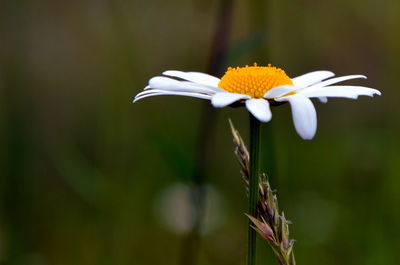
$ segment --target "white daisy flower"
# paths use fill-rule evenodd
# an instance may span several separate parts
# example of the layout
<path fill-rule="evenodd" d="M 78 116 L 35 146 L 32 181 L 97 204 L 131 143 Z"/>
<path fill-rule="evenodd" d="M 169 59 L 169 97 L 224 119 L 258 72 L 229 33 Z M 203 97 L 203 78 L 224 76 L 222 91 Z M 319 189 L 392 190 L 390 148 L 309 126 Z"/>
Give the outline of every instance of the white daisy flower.
<path fill-rule="evenodd" d="M 336 85 L 337 83 L 352 79 L 367 78 L 362 75 L 351 75 L 333 78 L 334 73 L 327 71 L 315 71 L 290 79 L 282 69 L 270 65 L 265 66 L 252 66 L 229 68 L 221 79 L 204 73 L 194 72 L 185 72 L 172 70 L 163 72 L 163 76 L 152 77 L 142 93 L 137 94 L 133 102 L 150 96 L 169 95 L 186 96 L 210 100 L 214 107 L 219 108 L 235 104 L 244 104 L 252 115 L 262 122 L 267 122 L 271 120 L 272 116 L 270 105 L 278 105 L 288 101 L 291 107 L 293 120 L 296 131 L 303 139 L 312 139 L 316 133 L 317 123 L 316 111 L 310 98 L 316 98 L 325 103 L 328 97 L 339 97 L 355 99 L 362 95 L 366 96 L 381 95 L 381 92 L 375 89 L 360 86 Z M 179 78 L 179 81 L 169 77 Z"/>

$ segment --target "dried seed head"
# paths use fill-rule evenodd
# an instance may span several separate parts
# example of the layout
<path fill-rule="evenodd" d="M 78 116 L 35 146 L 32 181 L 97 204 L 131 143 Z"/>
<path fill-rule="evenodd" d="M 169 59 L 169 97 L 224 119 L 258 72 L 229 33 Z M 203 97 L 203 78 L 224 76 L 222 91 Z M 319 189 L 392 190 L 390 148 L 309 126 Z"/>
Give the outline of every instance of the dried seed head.
<path fill-rule="evenodd" d="M 289 226 L 290 222 L 286 220 L 283 211 L 281 216 L 279 212 L 277 197 L 275 193 L 271 188 L 266 175 L 262 174 L 259 180 L 259 199 L 257 203 L 257 208 L 258 218 L 246 214 L 253 224 L 252 228 L 256 230 L 267 241 L 271 247 L 279 264 L 284 265 L 296 265 L 293 252 L 293 246 L 295 241 L 289 238 Z M 238 131 L 234 127 L 231 121 L 229 120 L 233 136 L 233 140 L 235 147 L 235 154 L 241 167 L 241 173 L 245 183 L 247 196 L 248 195 L 249 177 L 249 153 Z"/>

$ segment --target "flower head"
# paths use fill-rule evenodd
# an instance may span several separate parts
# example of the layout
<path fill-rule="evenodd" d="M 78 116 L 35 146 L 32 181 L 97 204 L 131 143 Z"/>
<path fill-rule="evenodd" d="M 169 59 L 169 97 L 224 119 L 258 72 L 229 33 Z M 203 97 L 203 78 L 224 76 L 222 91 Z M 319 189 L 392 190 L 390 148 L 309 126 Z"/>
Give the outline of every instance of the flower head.
<path fill-rule="evenodd" d="M 288 101 L 292 109 L 292 115 L 296 131 L 304 139 L 312 139 L 316 133 L 317 123 L 316 110 L 310 98 L 316 98 L 325 103 L 328 97 L 339 97 L 355 99 L 362 95 L 368 96 L 381 95 L 379 90 L 360 86 L 336 85 L 337 83 L 352 79 L 367 78 L 362 75 L 351 75 L 333 78 L 334 73 L 327 71 L 319 71 L 311 72 L 295 78 L 291 78 L 281 69 L 270 65 L 266 66 L 259 66 L 255 64 L 251 66 L 229 68 L 221 79 L 204 73 L 195 72 L 165 71 L 162 76 L 152 77 L 143 91 L 135 96 L 134 102 L 145 97 L 164 95 L 173 95 L 193 97 L 210 100 L 212 105 L 217 108 L 228 106 L 234 103 L 244 104 L 250 113 L 260 121 L 267 122 L 273 117 L 269 106 Z M 170 77 L 178 78 L 179 80 Z"/>
<path fill-rule="evenodd" d="M 262 67 L 256 65 L 258 64 L 254 64 L 254 66 L 250 66 L 233 68 L 229 67 L 225 74 L 221 79 L 218 85 L 218 87 L 226 91 L 233 93 L 244 94 L 249 96 L 253 98 L 264 98 L 265 93 L 275 87 L 287 85 L 293 85 L 292 81 L 286 74 L 282 69 L 270 66 Z"/>

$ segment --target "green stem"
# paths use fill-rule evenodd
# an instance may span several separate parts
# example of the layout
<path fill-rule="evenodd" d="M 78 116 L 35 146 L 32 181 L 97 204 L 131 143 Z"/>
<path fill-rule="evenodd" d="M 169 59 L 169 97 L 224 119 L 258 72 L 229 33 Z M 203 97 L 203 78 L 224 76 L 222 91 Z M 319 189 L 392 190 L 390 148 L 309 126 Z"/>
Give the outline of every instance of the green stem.
<path fill-rule="evenodd" d="M 258 185 L 259 187 L 259 160 L 260 138 L 260 122 L 250 113 L 250 166 L 249 189 L 249 215 L 257 217 Z M 256 232 L 251 226 L 253 225 L 249 219 L 248 232 L 248 242 L 247 265 L 255 265 L 256 257 Z"/>

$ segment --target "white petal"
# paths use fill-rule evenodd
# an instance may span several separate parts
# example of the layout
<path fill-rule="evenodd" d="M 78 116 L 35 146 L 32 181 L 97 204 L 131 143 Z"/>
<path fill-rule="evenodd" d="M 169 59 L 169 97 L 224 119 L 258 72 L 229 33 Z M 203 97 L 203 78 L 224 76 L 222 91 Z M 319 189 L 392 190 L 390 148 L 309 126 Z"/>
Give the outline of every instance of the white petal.
<path fill-rule="evenodd" d="M 373 96 L 374 94 L 381 95 L 381 92 L 375 89 L 370 88 L 366 87 L 356 86 L 326 86 L 328 87 L 324 87 L 316 89 L 300 91 L 298 93 L 307 97 L 341 97 L 355 99 L 359 96 L 363 95 L 366 96 Z"/>
<path fill-rule="evenodd" d="M 314 106 L 310 99 L 304 96 L 298 95 L 289 96 L 284 98 L 290 103 L 292 111 L 292 115 L 295 128 L 297 132 L 303 139 L 307 140 L 311 140 L 314 136 L 316 132 L 317 126 L 317 120 L 316 111 Z"/>
<path fill-rule="evenodd" d="M 203 94 L 191 92 L 184 92 L 168 91 L 152 89 L 153 90 L 150 90 L 144 91 L 136 95 L 136 96 L 133 101 L 133 103 L 134 103 L 139 100 L 147 97 L 165 95 L 186 96 L 197 98 L 210 100 L 211 98 L 211 96 Z"/>
<path fill-rule="evenodd" d="M 250 99 L 245 102 L 247 108 L 252 115 L 262 122 L 268 122 L 271 120 L 272 116 L 269 103 L 267 100 L 261 99 Z"/>
<path fill-rule="evenodd" d="M 306 87 L 317 83 L 323 80 L 334 76 L 335 74 L 332 72 L 322 70 L 324 71 L 316 71 L 312 72 L 293 78 L 292 79 L 294 86 L 301 87 Z"/>
<path fill-rule="evenodd" d="M 319 101 L 322 103 L 327 103 L 328 101 L 327 97 L 318 97 Z"/>
<path fill-rule="evenodd" d="M 193 92 L 209 94 L 214 94 L 215 90 L 211 89 L 208 87 L 204 85 L 188 82 L 184 81 L 180 81 L 165 77 L 160 76 L 154 77 L 149 80 L 149 86 L 144 89 L 149 89 L 148 87 L 162 90 L 171 91 L 192 92 Z"/>
<path fill-rule="evenodd" d="M 298 88 L 297 87 L 288 85 L 283 85 L 285 86 L 281 86 L 275 87 L 266 92 L 264 96 L 266 98 L 274 98 L 279 97 L 294 91 Z"/>
<path fill-rule="evenodd" d="M 347 75 L 349 76 L 345 76 L 333 78 L 327 80 L 316 84 L 308 87 L 306 88 L 307 90 L 310 89 L 319 88 L 331 85 L 337 83 L 342 82 L 348 80 L 362 78 L 366 79 L 367 77 L 363 75 Z"/>
<path fill-rule="evenodd" d="M 242 94 L 233 93 L 223 92 L 219 92 L 221 93 L 217 93 L 212 96 L 211 102 L 214 107 L 219 108 L 227 106 L 241 99 L 248 99 L 251 97 L 250 96 Z"/>
<path fill-rule="evenodd" d="M 163 75 L 169 76 L 176 77 L 193 82 L 210 86 L 218 88 L 218 85 L 220 81 L 220 79 L 216 77 L 204 73 L 196 72 L 185 72 L 173 70 L 170 70 L 163 72 Z"/>
<path fill-rule="evenodd" d="M 212 95 L 213 94 L 217 92 L 228 92 L 222 89 L 217 87 L 213 87 L 208 85 L 197 83 L 192 82 L 188 81 L 179 81 L 183 84 L 187 85 L 191 87 L 199 87 L 204 89 L 208 89 L 208 91 L 212 91 Z"/>

